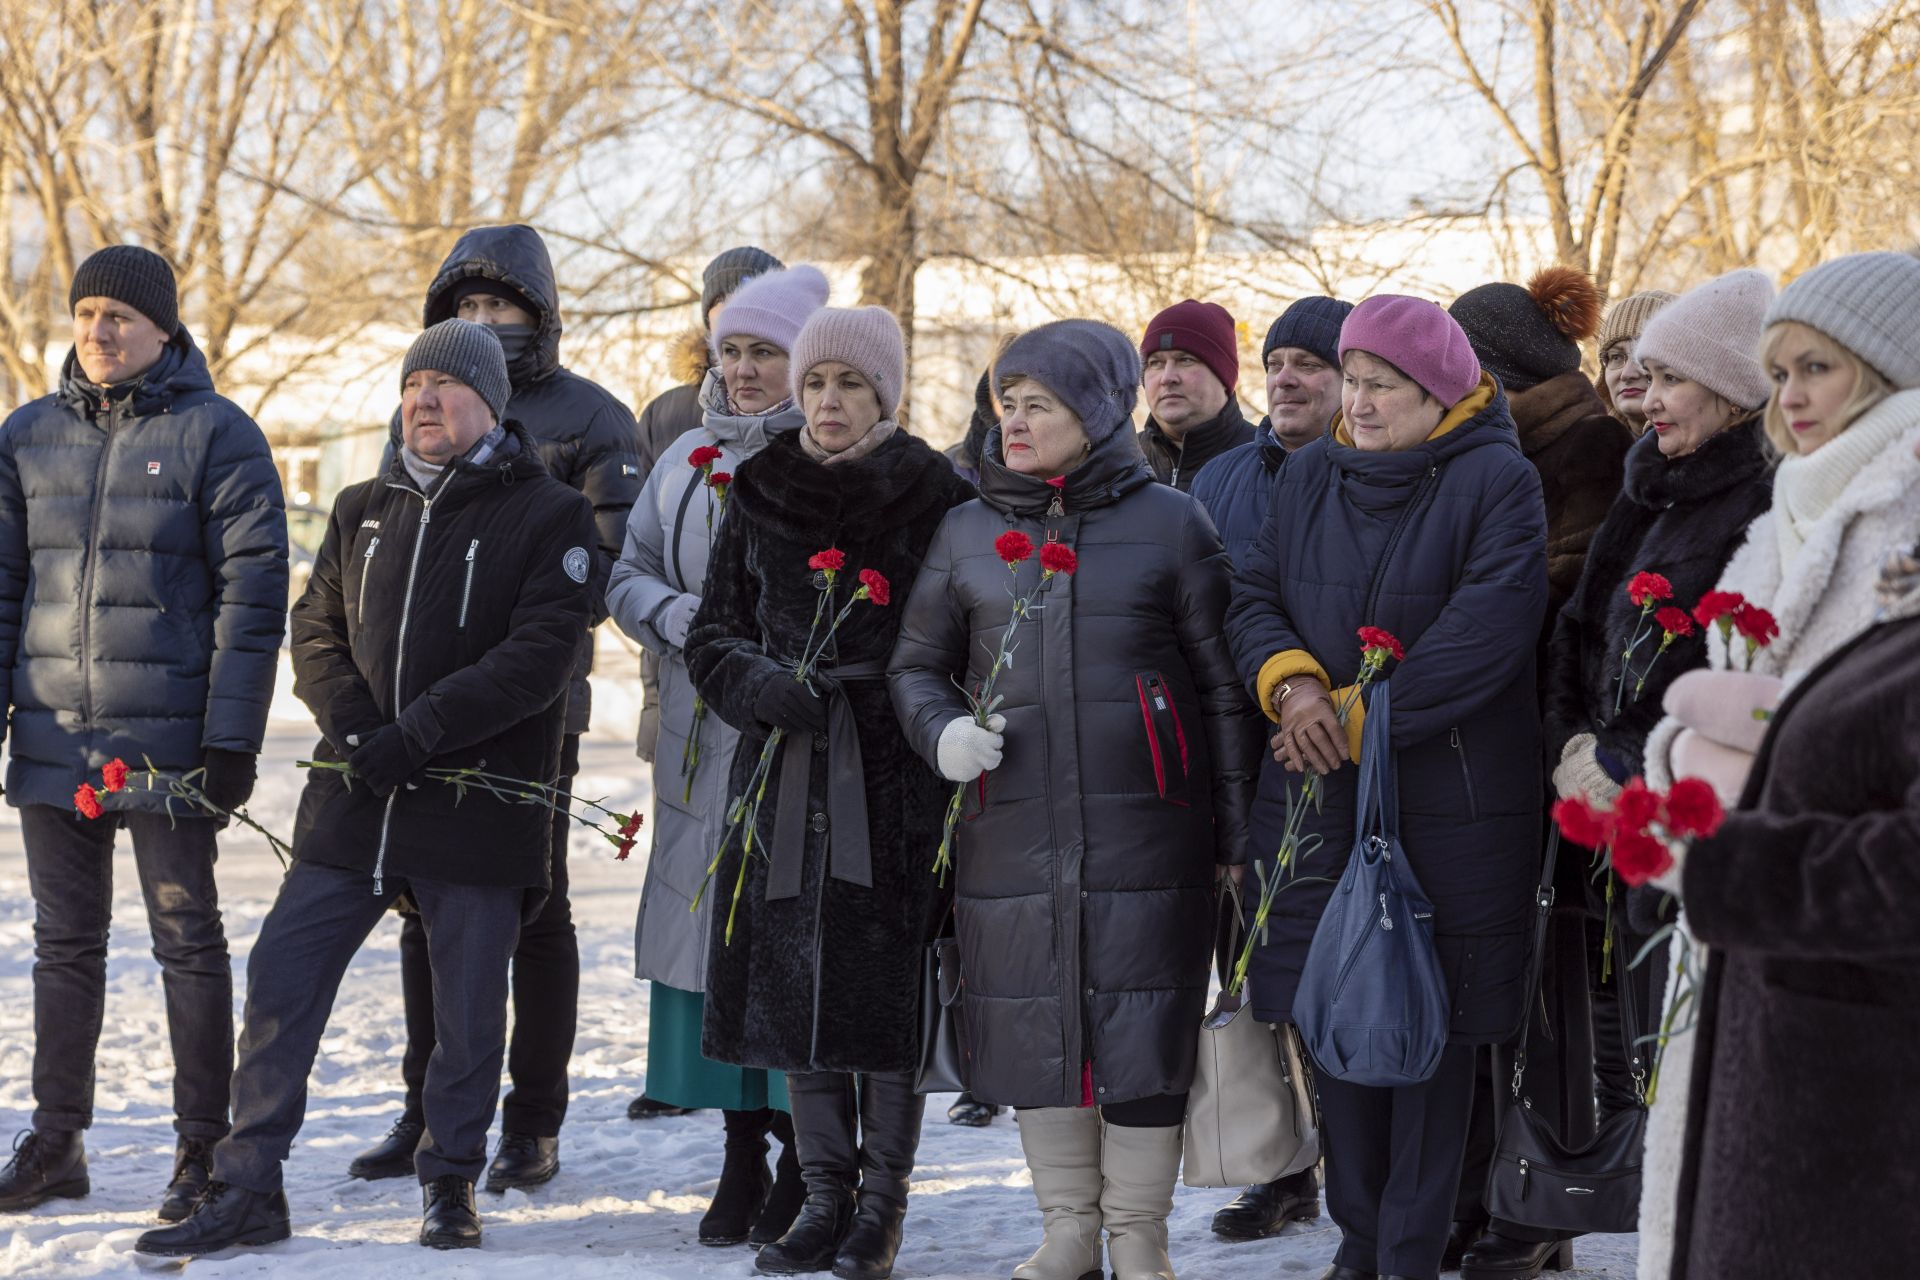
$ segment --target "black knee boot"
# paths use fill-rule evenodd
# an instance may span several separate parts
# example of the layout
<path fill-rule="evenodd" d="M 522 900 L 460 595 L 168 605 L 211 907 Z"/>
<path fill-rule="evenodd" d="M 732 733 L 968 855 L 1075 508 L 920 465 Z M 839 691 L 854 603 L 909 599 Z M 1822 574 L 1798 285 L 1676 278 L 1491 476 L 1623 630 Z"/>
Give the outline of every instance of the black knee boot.
<path fill-rule="evenodd" d="M 795 1274 L 829 1270 L 845 1238 L 853 1216 L 855 1187 L 859 1168 L 856 1147 L 857 1116 L 854 1077 L 845 1073 L 789 1074 L 788 1081 L 792 1117 L 807 1196 L 794 1223 L 782 1237 L 760 1249 L 755 1269 L 764 1274 Z"/>
<path fill-rule="evenodd" d="M 750 1229 L 762 1210 L 771 1182 L 765 1159 L 768 1149 L 766 1134 L 774 1112 L 764 1109 L 749 1111 L 723 1110 L 725 1138 L 724 1161 L 719 1183 L 708 1210 L 699 1224 L 699 1243 L 712 1246 L 737 1245 L 747 1240 Z"/>
<path fill-rule="evenodd" d="M 774 1110 L 769 1132 L 782 1146 L 776 1163 L 774 1183 L 758 1219 L 754 1224 L 748 1238 L 748 1246 L 757 1249 L 782 1237 L 792 1225 L 807 1195 L 798 1155 L 796 1138 L 790 1113 Z"/>
<path fill-rule="evenodd" d="M 900 1244 L 909 1183 L 921 1130 L 925 1099 L 913 1091 L 912 1078 L 906 1074 L 866 1075 L 860 1080 L 861 1178 L 853 1224 L 834 1261 L 833 1274 L 843 1280 L 889 1280 Z"/>

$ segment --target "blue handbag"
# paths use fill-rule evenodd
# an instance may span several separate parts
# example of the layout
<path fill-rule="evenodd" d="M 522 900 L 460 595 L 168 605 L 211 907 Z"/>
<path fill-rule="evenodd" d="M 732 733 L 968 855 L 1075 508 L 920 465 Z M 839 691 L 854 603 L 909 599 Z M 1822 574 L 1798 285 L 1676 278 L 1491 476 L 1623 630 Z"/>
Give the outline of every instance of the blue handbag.
<path fill-rule="evenodd" d="M 1311 942 L 1293 1005 L 1294 1018 L 1308 1050 L 1323 1073 L 1358 1086 L 1391 1087 L 1420 1083 L 1433 1076 L 1448 1039 L 1450 1027 L 1448 988 L 1433 942 L 1433 908 L 1411 869 L 1399 840 L 1395 758 L 1390 746 L 1390 681 L 1376 685 L 1368 699 L 1360 762 L 1355 847 Z"/>

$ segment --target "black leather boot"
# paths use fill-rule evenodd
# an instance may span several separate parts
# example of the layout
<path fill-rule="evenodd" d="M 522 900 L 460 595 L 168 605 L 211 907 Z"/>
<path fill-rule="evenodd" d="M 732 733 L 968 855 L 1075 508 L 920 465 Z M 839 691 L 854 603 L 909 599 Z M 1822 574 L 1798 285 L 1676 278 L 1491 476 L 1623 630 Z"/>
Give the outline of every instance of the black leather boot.
<path fill-rule="evenodd" d="M 784 1235 L 791 1226 L 808 1193 L 803 1179 L 792 1120 L 788 1113 L 775 1110 L 770 1128 L 772 1134 L 783 1146 L 776 1164 L 774 1182 L 763 1207 L 748 1236 L 748 1246 L 758 1249 Z"/>
<path fill-rule="evenodd" d="M 160 1221 L 171 1223 L 183 1221 L 191 1212 L 201 1193 L 211 1179 L 213 1142 L 205 1139 L 182 1137 L 177 1142 L 172 1175 L 157 1214 Z"/>
<path fill-rule="evenodd" d="M 755 1263 L 758 1273 L 781 1275 L 829 1270 L 849 1230 L 854 1210 L 854 1187 L 859 1174 L 856 1147 L 857 1117 L 854 1076 L 842 1073 L 801 1073 L 787 1076 L 799 1160 L 808 1195 L 792 1225 L 779 1239 L 761 1248 Z"/>
<path fill-rule="evenodd" d="M 1487 1231 L 1488 1221 L 1484 1218 L 1457 1218 L 1452 1221 L 1444 1248 L 1441 1266 L 1442 1271 L 1457 1270 L 1466 1251 Z"/>
<path fill-rule="evenodd" d="M 664 1117 L 672 1117 L 692 1114 L 694 1109 L 667 1104 L 651 1098 L 644 1093 L 632 1101 L 627 1107 L 627 1117 L 632 1120 L 646 1120 Z"/>
<path fill-rule="evenodd" d="M 1001 1106 L 980 1102 L 969 1092 L 962 1092 L 946 1112 L 950 1124 L 966 1127 L 987 1127 L 1002 1110 Z"/>
<path fill-rule="evenodd" d="M 349 1176 L 369 1181 L 413 1176 L 415 1172 L 414 1155 L 425 1130 L 424 1123 L 418 1118 L 403 1115 L 379 1142 L 356 1157 L 349 1166 Z"/>
<path fill-rule="evenodd" d="M 861 1142 L 860 1147 L 861 1179 L 852 1226 L 834 1261 L 833 1274 L 841 1280 L 889 1280 L 900 1245 L 910 1180 L 924 1117 L 925 1097 L 914 1092 L 912 1076 L 905 1074 L 876 1074 L 860 1077 Z"/>
<path fill-rule="evenodd" d="M 765 1137 L 773 1114 L 768 1108 L 754 1111 L 722 1110 L 725 1139 L 723 1169 L 709 1209 L 699 1223 L 698 1238 L 702 1245 L 729 1246 L 747 1242 L 751 1228 L 760 1215 L 772 1183 L 765 1159 L 769 1146 Z"/>
<path fill-rule="evenodd" d="M 1463 1256 L 1460 1268 L 1462 1280 L 1532 1280 L 1544 1270 L 1558 1272 L 1572 1269 L 1573 1251 L 1571 1240 L 1539 1242 L 1521 1240 L 1490 1230 L 1473 1243 Z"/>
<path fill-rule="evenodd" d="M 489 1193 L 501 1194 L 510 1189 L 535 1187 L 550 1181 L 559 1171 L 558 1138 L 503 1133 L 494 1158 L 487 1171 L 485 1188 Z"/>
<path fill-rule="evenodd" d="M 288 1207 L 283 1190 L 266 1193 L 245 1190 L 216 1180 L 208 1182 L 187 1218 L 176 1225 L 147 1231 L 135 1242 L 135 1253 L 164 1257 L 193 1257 L 237 1246 L 257 1246 L 284 1240 L 291 1235 Z"/>
<path fill-rule="evenodd" d="M 421 1245 L 437 1249 L 477 1248 L 481 1246 L 482 1230 L 474 1195 L 474 1184 L 458 1174 L 446 1174 L 423 1185 L 423 1217 L 419 1240 Z"/>
<path fill-rule="evenodd" d="M 1312 1168 L 1300 1173 L 1268 1183 L 1251 1185 L 1214 1215 L 1211 1230 L 1224 1239 L 1238 1241 L 1256 1240 L 1279 1234 L 1290 1221 L 1312 1221 L 1321 1215 L 1317 1179 Z"/>
<path fill-rule="evenodd" d="M 50 1199 L 84 1197 L 91 1190 L 82 1135 L 79 1131 L 27 1130 L 16 1136 L 12 1158 L 0 1173 L 0 1213 L 30 1209 Z"/>

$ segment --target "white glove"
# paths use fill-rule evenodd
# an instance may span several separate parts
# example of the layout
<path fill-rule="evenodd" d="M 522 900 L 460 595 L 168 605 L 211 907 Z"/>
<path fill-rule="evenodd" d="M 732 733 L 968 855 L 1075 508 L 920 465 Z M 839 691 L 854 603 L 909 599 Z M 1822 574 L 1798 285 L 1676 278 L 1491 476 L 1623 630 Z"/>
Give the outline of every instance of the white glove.
<path fill-rule="evenodd" d="M 701 603 L 701 597 L 692 593 L 684 593 L 675 597 L 661 608 L 657 616 L 656 628 L 669 645 L 675 648 L 683 648 L 693 619 Z"/>
<path fill-rule="evenodd" d="M 943 729 L 937 743 L 936 751 L 938 771 L 951 782 L 964 783 L 998 767 L 1003 755 L 1005 716 L 992 714 L 983 728 L 970 716 L 957 717 Z"/>
<path fill-rule="evenodd" d="M 1573 735 L 1563 750 L 1561 761 L 1553 773 L 1553 782 L 1557 796 L 1564 798 L 1583 796 L 1598 807 L 1609 807 L 1622 789 L 1599 763 L 1596 756 L 1597 739 L 1591 732 Z"/>

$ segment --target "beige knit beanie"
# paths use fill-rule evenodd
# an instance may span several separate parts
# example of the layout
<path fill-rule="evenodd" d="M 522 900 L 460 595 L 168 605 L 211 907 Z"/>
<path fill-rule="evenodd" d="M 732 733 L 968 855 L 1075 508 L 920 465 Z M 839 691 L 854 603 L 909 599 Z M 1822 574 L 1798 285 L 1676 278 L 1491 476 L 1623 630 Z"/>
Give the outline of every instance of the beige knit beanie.
<path fill-rule="evenodd" d="M 1633 294 L 1612 303 L 1607 309 L 1596 336 L 1596 350 L 1603 354 L 1618 341 L 1627 340 L 1630 344 L 1643 333 L 1647 323 L 1654 313 L 1677 299 L 1678 295 L 1662 290 L 1648 290 Z"/>

